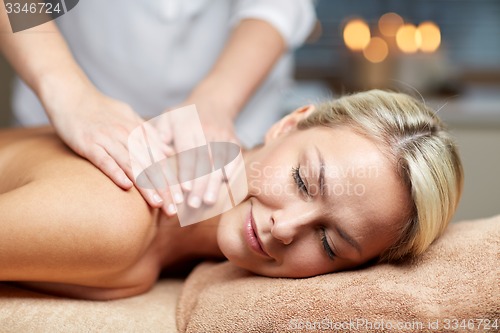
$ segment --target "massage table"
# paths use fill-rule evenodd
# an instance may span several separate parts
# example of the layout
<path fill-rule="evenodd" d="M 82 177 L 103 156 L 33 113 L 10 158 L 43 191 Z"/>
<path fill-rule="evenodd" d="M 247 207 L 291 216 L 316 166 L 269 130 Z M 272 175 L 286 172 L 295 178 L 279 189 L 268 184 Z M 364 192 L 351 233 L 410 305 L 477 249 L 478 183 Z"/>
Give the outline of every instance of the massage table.
<path fill-rule="evenodd" d="M 390 332 L 500 332 L 500 215 L 489 218 L 451 224 L 444 235 L 433 244 L 426 253 L 419 257 L 399 264 L 381 264 L 354 271 L 336 273 L 305 279 L 274 279 L 252 275 L 228 262 L 216 263 L 205 262 L 197 266 L 186 279 L 161 278 L 152 289 L 143 295 L 112 301 L 88 301 L 61 298 L 18 288 L 9 284 L 0 284 L 0 333 L 35 332 L 204 332 L 301 332 L 332 331 L 377 332 L 383 328 Z"/>

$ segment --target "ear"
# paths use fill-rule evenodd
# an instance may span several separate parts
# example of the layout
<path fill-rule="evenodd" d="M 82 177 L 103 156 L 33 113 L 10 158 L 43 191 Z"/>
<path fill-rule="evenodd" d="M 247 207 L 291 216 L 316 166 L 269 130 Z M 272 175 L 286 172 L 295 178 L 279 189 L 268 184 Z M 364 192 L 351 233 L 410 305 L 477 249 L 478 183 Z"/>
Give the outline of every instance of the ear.
<path fill-rule="evenodd" d="M 307 118 L 315 109 L 315 105 L 308 105 L 299 108 L 295 110 L 291 113 L 284 117 L 272 126 L 267 132 L 265 136 L 265 143 L 276 138 L 295 129 L 296 129 L 298 123 L 303 119 Z"/>

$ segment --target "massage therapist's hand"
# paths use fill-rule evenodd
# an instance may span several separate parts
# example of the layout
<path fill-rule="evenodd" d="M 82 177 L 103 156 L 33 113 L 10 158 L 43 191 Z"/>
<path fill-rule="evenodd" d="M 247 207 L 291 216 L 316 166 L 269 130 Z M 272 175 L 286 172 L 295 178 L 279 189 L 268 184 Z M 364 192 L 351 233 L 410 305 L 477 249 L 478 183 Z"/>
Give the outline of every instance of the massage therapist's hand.
<path fill-rule="evenodd" d="M 207 142 L 238 142 L 234 130 L 233 123 L 239 112 L 271 71 L 274 65 L 287 50 L 286 42 L 281 33 L 273 25 L 266 21 L 257 19 L 243 19 L 233 30 L 223 50 L 209 73 L 201 80 L 181 106 L 195 104 L 198 112 L 205 136 Z M 187 198 L 188 205 L 194 208 L 200 207 L 202 203 L 209 204 L 215 203 L 222 181 L 221 176 L 213 176 L 209 181 L 199 179 L 191 184 L 183 182 L 185 191 L 189 192 Z M 182 127 L 162 124 L 158 128 L 165 139 L 165 143 L 173 142 L 175 151 L 184 151 L 184 147 L 192 148 L 191 144 L 200 138 L 191 136 L 192 131 L 181 131 Z M 179 161 L 179 170 L 193 174 L 196 161 Z M 227 170 L 227 178 L 231 180 L 231 170 Z M 219 153 L 227 155 L 224 151 Z M 224 155 L 221 160 L 225 160 Z"/>
<path fill-rule="evenodd" d="M 165 111 L 174 110 L 184 106 L 195 105 L 203 131 L 192 131 L 192 119 L 183 118 L 182 110 L 171 114 L 176 115 L 169 118 L 170 122 L 160 121 L 155 125 L 165 143 L 172 146 L 174 151 L 181 152 L 212 142 L 228 142 L 239 143 L 234 130 L 232 113 L 221 105 L 203 96 L 191 96 L 180 105 Z M 191 208 L 199 208 L 202 204 L 211 205 L 215 203 L 224 180 L 219 173 L 214 173 L 209 177 L 203 177 L 190 181 L 181 181 L 184 199 Z M 183 180 L 196 178 L 195 174 L 204 166 L 211 165 L 211 162 L 190 154 L 178 160 L 179 179 Z M 218 156 L 212 156 L 212 160 L 225 161 L 227 153 L 223 151 L 217 151 Z M 226 176 L 230 178 L 232 170 L 227 170 Z"/>
<path fill-rule="evenodd" d="M 65 143 L 78 154 L 87 159 L 97 167 L 121 188 L 128 190 L 135 184 L 130 180 L 134 178 L 128 148 L 128 140 L 131 132 L 145 123 L 127 104 L 104 95 L 91 84 L 75 84 L 68 88 L 65 94 L 59 94 L 53 98 L 49 98 L 50 103 L 43 103 L 58 134 Z M 137 186 L 145 200 L 153 207 L 168 207 L 168 202 L 162 202 L 162 197 L 169 197 L 164 193 L 160 192 L 167 190 L 158 188 L 154 191 L 155 185 L 145 187 Z M 147 152 L 143 152 L 143 156 L 134 156 L 134 160 L 142 162 L 143 169 L 151 164 Z M 149 128 L 148 133 L 148 139 L 160 141 L 153 128 Z M 166 150 L 161 152 L 155 152 L 156 155 L 166 153 Z M 158 147 L 158 145 L 151 143 L 152 146 Z"/>

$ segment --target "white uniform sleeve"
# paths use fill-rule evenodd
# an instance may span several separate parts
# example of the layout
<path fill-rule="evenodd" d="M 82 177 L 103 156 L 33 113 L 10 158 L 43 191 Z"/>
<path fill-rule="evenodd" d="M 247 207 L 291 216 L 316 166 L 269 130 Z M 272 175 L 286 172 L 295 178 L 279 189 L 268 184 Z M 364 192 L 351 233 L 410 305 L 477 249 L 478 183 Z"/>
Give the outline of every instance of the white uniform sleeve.
<path fill-rule="evenodd" d="M 284 39 L 287 46 L 292 49 L 298 47 L 303 43 L 310 33 L 316 21 L 316 17 L 313 0 L 237 0 L 235 4 L 234 13 L 231 19 L 231 25 L 234 26 L 240 21 L 247 18 L 261 19 L 273 25 L 280 33 Z"/>

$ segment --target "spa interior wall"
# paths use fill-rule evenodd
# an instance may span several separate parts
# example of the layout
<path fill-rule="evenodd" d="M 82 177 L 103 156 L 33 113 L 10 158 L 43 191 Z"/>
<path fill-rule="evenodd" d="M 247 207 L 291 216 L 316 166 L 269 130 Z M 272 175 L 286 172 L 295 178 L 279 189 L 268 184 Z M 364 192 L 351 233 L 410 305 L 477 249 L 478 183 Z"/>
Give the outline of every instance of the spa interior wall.
<path fill-rule="evenodd" d="M 318 0 L 317 5 L 319 23 L 308 43 L 297 51 L 295 82 L 292 88 L 283 93 L 283 114 L 300 105 L 349 92 L 371 88 L 390 88 L 412 93 L 414 88 L 421 92 L 426 102 L 440 109 L 439 114 L 448 124 L 458 142 L 466 173 L 464 194 L 454 221 L 484 217 L 500 214 L 500 38 L 500 0 L 359 0 L 355 1 L 333 0 Z M 438 27 L 441 39 L 439 47 L 431 52 L 416 51 L 407 53 L 398 48 L 396 37 L 384 36 L 378 24 L 381 15 L 390 12 L 398 14 L 406 24 L 412 24 L 414 28 L 427 21 Z M 367 58 L 378 60 L 383 56 L 377 48 L 367 47 L 363 50 L 350 50 L 343 34 L 348 23 L 356 19 L 365 24 L 371 37 L 377 37 L 378 44 L 386 42 L 387 57 L 378 63 L 371 63 Z M 0 128 L 9 127 L 11 122 L 10 99 L 12 71 L 0 55 Z"/>

